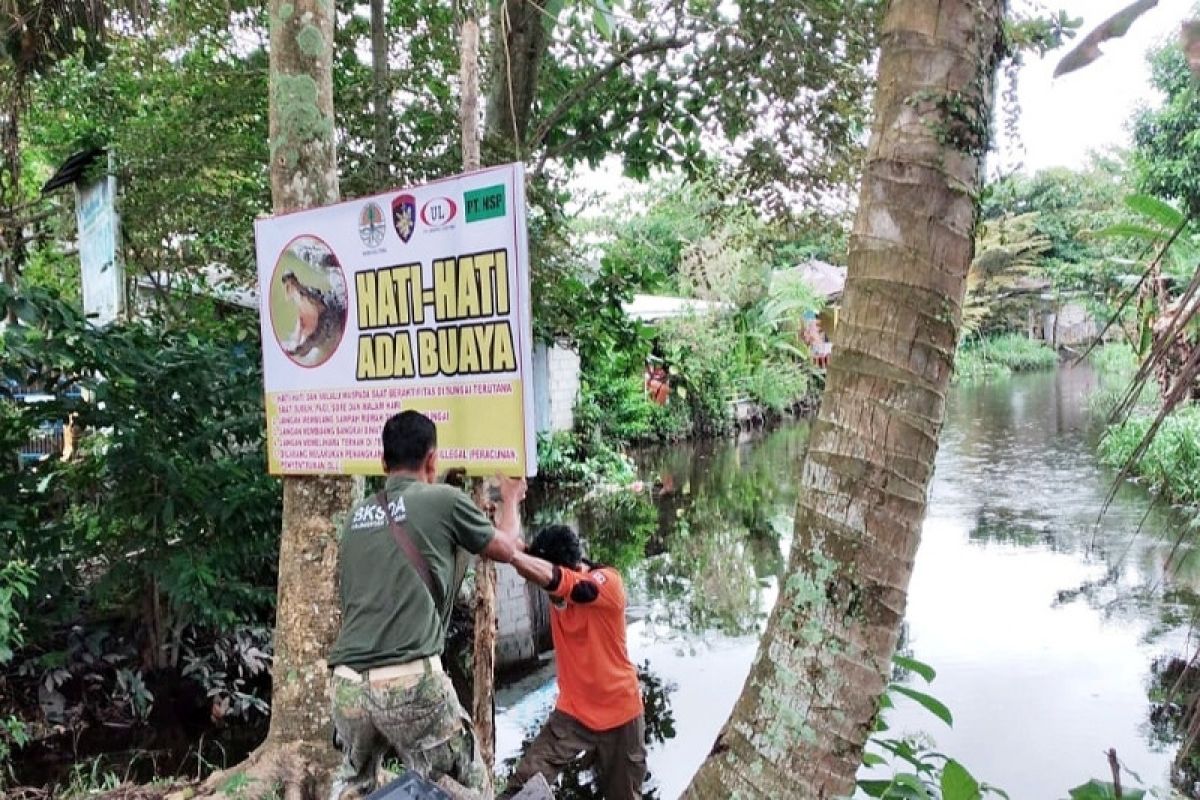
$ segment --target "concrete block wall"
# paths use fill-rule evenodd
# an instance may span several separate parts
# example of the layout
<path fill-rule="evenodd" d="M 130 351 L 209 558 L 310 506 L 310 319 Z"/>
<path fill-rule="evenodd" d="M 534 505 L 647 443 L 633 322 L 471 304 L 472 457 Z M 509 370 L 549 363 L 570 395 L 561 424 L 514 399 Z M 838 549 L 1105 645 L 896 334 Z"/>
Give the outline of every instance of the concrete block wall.
<path fill-rule="evenodd" d="M 580 358 L 574 351 L 557 345 L 548 347 L 538 342 L 534 347 L 532 372 L 536 426 L 539 433 L 571 430 L 574 425 L 574 408 L 580 389 Z"/>
<path fill-rule="evenodd" d="M 527 583 L 508 564 L 499 564 L 497 568 L 497 642 L 496 663 L 499 669 L 514 666 L 533 660 L 537 654 Z"/>
<path fill-rule="evenodd" d="M 579 394 L 581 373 L 579 356 L 575 351 L 562 347 L 556 346 L 549 349 L 548 358 L 549 421 L 552 431 L 568 431 L 574 428 L 574 408 Z"/>

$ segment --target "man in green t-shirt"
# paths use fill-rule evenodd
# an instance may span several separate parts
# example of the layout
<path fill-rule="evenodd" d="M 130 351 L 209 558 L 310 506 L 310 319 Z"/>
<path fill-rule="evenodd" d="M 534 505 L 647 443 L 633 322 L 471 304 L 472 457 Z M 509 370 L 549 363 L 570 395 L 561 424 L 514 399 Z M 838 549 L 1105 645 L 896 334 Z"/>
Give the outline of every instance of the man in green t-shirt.
<path fill-rule="evenodd" d="M 463 576 L 466 554 L 477 554 L 506 564 L 520 547 L 519 506 L 525 491 L 524 479 L 501 479 L 502 514 L 494 526 L 463 491 L 435 481 L 438 471 L 436 428 L 426 416 L 407 410 L 390 418 L 383 429 L 383 461 L 387 477 L 384 492 L 356 504 L 346 520 L 340 544 L 341 631 L 327 661 L 334 670 L 331 682 L 332 716 L 345 761 L 333 784 L 333 800 L 352 787 L 364 796 L 374 787 L 381 757 L 394 748 L 405 767 L 433 780 L 446 774 L 468 788 L 483 790 L 486 778 L 470 719 L 459 702 L 440 661 L 451 610 Z M 414 559 L 401 545 L 406 538 L 421 556 Z"/>

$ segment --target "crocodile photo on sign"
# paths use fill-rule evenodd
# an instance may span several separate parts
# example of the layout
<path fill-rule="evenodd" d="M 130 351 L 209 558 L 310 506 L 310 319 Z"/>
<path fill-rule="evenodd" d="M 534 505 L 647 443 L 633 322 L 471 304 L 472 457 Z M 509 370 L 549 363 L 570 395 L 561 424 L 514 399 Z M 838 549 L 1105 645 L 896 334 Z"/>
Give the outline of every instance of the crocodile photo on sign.
<path fill-rule="evenodd" d="M 328 360 L 339 346 L 345 331 L 347 315 L 346 284 L 340 263 L 327 244 L 315 237 L 305 236 L 294 240 L 279 258 L 270 290 L 270 306 L 273 330 L 282 350 L 293 362 L 306 367 L 318 366 Z"/>

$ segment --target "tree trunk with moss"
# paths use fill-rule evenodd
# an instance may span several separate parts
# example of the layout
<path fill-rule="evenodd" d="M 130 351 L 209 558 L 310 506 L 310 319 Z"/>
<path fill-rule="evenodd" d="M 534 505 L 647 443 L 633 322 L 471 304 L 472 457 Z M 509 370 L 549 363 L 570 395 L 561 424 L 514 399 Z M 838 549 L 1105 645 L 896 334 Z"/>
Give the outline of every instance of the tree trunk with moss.
<path fill-rule="evenodd" d="M 339 758 L 331 743 L 326 656 L 338 632 L 340 617 L 337 575 L 338 521 L 352 503 L 353 480 L 345 477 L 290 477 L 284 479 L 271 723 L 267 741 L 240 766 L 211 778 L 204 790 L 219 794 L 233 782 L 248 797 L 269 795 L 281 788 L 286 798 L 315 798 L 327 792 L 329 772 Z M 269 127 L 273 210 L 280 213 L 329 204 L 340 199 L 335 145 L 332 82 L 334 4 L 325 0 L 270 0 L 270 70 Z"/>
<path fill-rule="evenodd" d="M 951 377 L 973 239 L 996 67 L 1002 55 L 1003 0 L 892 0 L 884 23 L 873 129 L 851 243 L 844 307 L 835 336 L 827 386 L 804 466 L 790 565 L 750 674 L 731 717 L 685 796 L 689 798 L 830 798 L 850 796 L 887 676 L 901 625 Z"/>

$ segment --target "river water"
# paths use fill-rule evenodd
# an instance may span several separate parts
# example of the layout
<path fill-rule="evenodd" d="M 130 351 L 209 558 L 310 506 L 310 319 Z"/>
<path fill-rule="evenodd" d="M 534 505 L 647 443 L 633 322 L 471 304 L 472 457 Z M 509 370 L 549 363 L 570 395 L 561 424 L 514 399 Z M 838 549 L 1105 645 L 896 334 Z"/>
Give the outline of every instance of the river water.
<path fill-rule="evenodd" d="M 1108 773 L 1104 750 L 1115 748 L 1122 763 L 1147 785 L 1166 785 L 1177 746 L 1170 731 L 1151 722 L 1156 659 L 1185 655 L 1200 573 L 1188 549 L 1174 547 L 1187 521 L 1136 486 L 1123 486 L 1103 518 L 1101 512 L 1114 476 L 1095 460 L 1096 417 L 1088 409 L 1098 381 L 1090 368 L 1065 368 L 953 391 L 911 587 L 902 650 L 938 670 L 930 692 L 951 708 L 956 722 L 951 729 L 914 703 L 901 702 L 887 714 L 892 731 L 918 733 L 964 764 L 979 778 L 1006 790 L 1014 800 L 1059 800 L 1072 787 Z M 595 557 L 623 569 L 630 598 L 629 651 L 649 679 L 653 707 L 650 726 L 657 739 L 648 753 L 654 795 L 665 800 L 681 794 L 732 707 L 750 666 L 790 545 L 795 473 L 807 437 L 804 425 L 792 425 L 751 441 L 678 446 L 641 453 L 638 461 L 648 489 L 538 509 L 534 524 L 566 518 L 578 525 Z M 554 704 L 553 663 L 499 692 L 497 759 L 514 758 Z"/>

